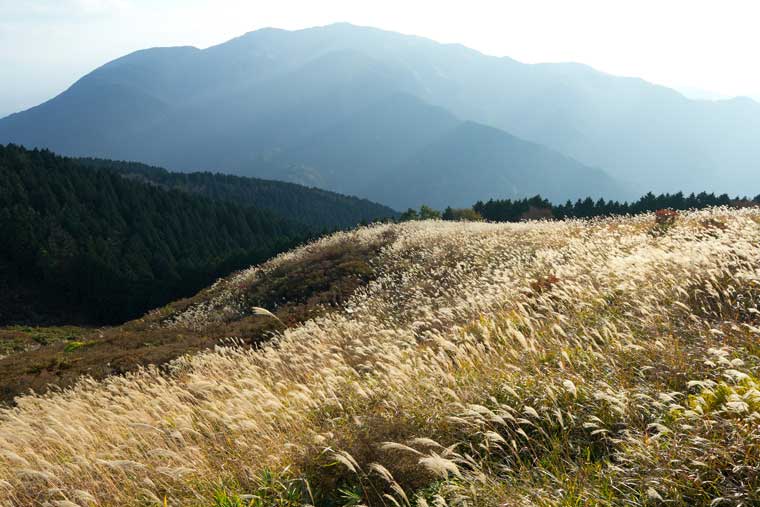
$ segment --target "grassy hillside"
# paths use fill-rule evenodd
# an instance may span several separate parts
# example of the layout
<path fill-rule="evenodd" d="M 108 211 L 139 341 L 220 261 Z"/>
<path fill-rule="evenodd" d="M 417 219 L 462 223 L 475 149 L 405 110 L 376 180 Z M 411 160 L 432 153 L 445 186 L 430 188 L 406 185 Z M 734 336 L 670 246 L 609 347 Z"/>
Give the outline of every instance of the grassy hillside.
<path fill-rule="evenodd" d="M 289 298 L 281 266 L 301 267 L 304 281 L 323 272 L 314 259 L 348 244 L 368 250 L 372 274 L 331 310 L 286 323 L 275 340 L 255 348 L 232 345 L 178 359 L 167 369 L 150 368 L 101 381 L 87 380 L 66 391 L 18 398 L 16 408 L 0 411 L 0 497 L 2 505 L 117 506 L 425 505 L 753 505 L 760 502 L 759 388 L 760 212 L 750 208 L 599 220 L 505 224 L 422 222 L 376 226 L 338 235 L 278 257 L 265 267 L 241 272 L 185 303 L 150 316 L 145 326 L 176 333 L 228 327 L 230 336 L 239 336 L 233 324 L 251 316 L 251 292 L 275 309 L 278 298 Z M 274 281 L 264 296 L 254 288 L 268 276 Z"/>
<path fill-rule="evenodd" d="M 223 343 L 233 337 L 242 344 L 254 345 L 269 339 L 273 333 L 340 308 L 358 288 L 365 285 L 378 275 L 375 260 L 384 244 L 389 241 L 393 230 L 367 241 L 355 242 L 355 235 L 347 233 L 334 235 L 327 240 L 315 242 L 300 250 L 298 255 L 285 254 L 261 265 L 232 275 L 190 298 L 177 301 L 151 312 L 143 317 L 119 326 L 96 328 L 51 327 L 43 328 L 16 326 L 0 329 L 0 356 L 0 401 L 11 402 L 14 397 L 29 391 L 44 392 L 51 387 L 69 387 L 84 375 L 98 380 L 114 374 L 124 374 L 149 365 L 163 365 L 184 354 L 202 351 Z M 254 312 L 253 307 L 268 307 L 280 321 Z"/>
<path fill-rule="evenodd" d="M 0 360 L 21 352 L 36 350 L 55 343 L 78 341 L 82 335 L 91 333 L 92 329 L 75 326 L 51 326 L 47 327 L 14 325 L 0 328 Z M 7 379 L 0 376 L 5 384 Z"/>

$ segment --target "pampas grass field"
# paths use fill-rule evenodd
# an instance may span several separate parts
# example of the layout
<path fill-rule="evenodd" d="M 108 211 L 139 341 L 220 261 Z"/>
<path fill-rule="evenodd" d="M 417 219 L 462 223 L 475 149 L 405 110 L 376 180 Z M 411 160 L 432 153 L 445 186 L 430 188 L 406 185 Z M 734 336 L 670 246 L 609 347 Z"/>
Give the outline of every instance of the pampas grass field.
<path fill-rule="evenodd" d="M 180 325 L 200 329 L 244 310 L 244 290 L 264 271 L 340 242 L 383 244 L 372 263 L 379 276 L 360 289 L 340 308 L 285 330 L 258 348 L 243 347 L 233 335 L 224 347 L 175 360 L 168 369 L 149 368 L 99 381 L 83 379 L 73 388 L 17 398 L 15 406 L 0 410 L 0 506 L 196 506 L 200 507 L 287 506 L 498 506 L 671 505 L 738 506 L 760 505 L 760 211 L 747 208 L 689 212 L 660 224 L 654 214 L 597 220 L 495 224 L 433 221 L 371 226 L 330 236 L 215 284 L 208 299 L 159 324 L 169 330 Z"/>

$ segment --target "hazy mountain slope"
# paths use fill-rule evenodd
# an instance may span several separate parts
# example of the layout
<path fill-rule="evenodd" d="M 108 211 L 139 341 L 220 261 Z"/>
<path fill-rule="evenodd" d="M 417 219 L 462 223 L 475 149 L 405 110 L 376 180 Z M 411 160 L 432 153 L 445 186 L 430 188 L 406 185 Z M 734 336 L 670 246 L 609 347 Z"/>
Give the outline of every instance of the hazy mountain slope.
<path fill-rule="evenodd" d="M 234 90 L 227 90 L 174 106 L 163 119 L 128 139 L 119 158 L 129 158 L 181 170 L 218 169 L 248 176 L 259 176 L 263 173 L 258 168 L 268 159 L 387 95 L 389 90 L 406 89 L 409 78 L 386 65 L 351 51 L 338 51 L 321 57 L 289 72 L 274 75 Z"/>
<path fill-rule="evenodd" d="M 518 137 L 550 147 L 591 167 L 599 167 L 637 194 L 647 191 L 708 191 L 755 194 L 760 168 L 760 105 L 746 98 L 723 101 L 692 101 L 674 91 L 636 79 L 606 75 L 581 64 L 523 64 L 508 58 L 490 57 L 458 45 L 442 45 L 426 39 L 344 24 L 290 32 L 272 29 L 258 30 L 209 49 L 171 48 L 145 50 L 123 57 L 92 72 L 58 97 L 38 107 L 0 120 L 0 140 L 51 147 L 67 154 L 137 160 L 181 170 L 208 169 L 302 182 L 352 192 L 366 189 L 343 177 L 348 174 L 357 181 L 379 176 L 375 171 L 392 170 L 403 155 L 414 156 L 410 147 L 426 135 L 444 131 L 451 120 L 426 114 L 427 123 L 411 133 L 405 121 L 416 121 L 402 103 L 387 103 L 387 111 L 375 105 L 403 93 L 444 109 L 457 118 L 500 128 Z M 587 181 L 588 194 L 596 194 L 607 185 Z M 391 135 L 393 122 L 404 135 Z M 494 188 L 492 195 L 498 197 L 506 189 Z M 367 137 L 374 127 L 379 138 Z M 342 133 L 346 142 L 336 141 Z"/>
<path fill-rule="evenodd" d="M 422 201 L 441 210 L 447 206 L 466 207 L 479 200 L 478 196 L 491 195 L 495 192 L 506 197 L 540 194 L 556 202 L 591 195 L 596 197 L 625 195 L 624 189 L 601 170 L 590 168 L 545 147 L 524 141 L 497 129 L 470 122 L 462 122 L 391 171 L 381 176 L 370 185 L 379 199 L 401 210 Z"/>
<path fill-rule="evenodd" d="M 291 143 L 322 128 L 393 90 L 405 88 L 400 77 L 388 65 L 347 50 L 337 51 L 295 68 L 290 67 L 280 72 L 262 72 L 257 59 L 235 60 L 236 51 L 212 51 L 213 59 L 202 51 L 185 48 L 159 48 L 137 52 L 105 65 L 81 79 L 66 92 L 38 107 L 0 120 L 0 139 L 29 146 L 43 146 L 64 154 L 119 159 L 134 159 L 182 170 L 222 168 L 242 172 L 255 158 L 282 150 L 283 143 Z M 245 72 L 254 76 L 242 79 L 239 65 L 246 65 Z"/>
<path fill-rule="evenodd" d="M 289 32 L 278 30 L 251 33 L 235 40 L 238 46 L 248 45 L 259 51 L 275 52 L 294 62 L 308 61 L 330 52 L 349 49 L 406 70 L 414 75 L 415 86 L 407 88 L 424 100 L 448 109 L 457 116 L 500 128 L 520 137 L 550 146 L 589 165 L 603 168 L 619 179 L 636 184 L 636 190 L 704 190 L 741 192 L 758 168 L 760 149 L 754 141 L 760 137 L 760 105 L 747 99 L 714 102 L 689 100 L 675 91 L 634 78 L 611 76 L 579 64 L 550 64 L 526 65 L 511 59 L 487 56 L 456 44 L 439 44 L 423 38 L 346 24 Z"/>
<path fill-rule="evenodd" d="M 169 172 L 164 169 L 133 162 L 122 162 L 100 159 L 79 159 L 82 164 L 95 168 L 112 170 L 131 178 L 156 184 L 162 187 L 201 195 L 214 200 L 231 202 L 243 206 L 253 206 L 258 209 L 270 211 L 281 217 L 303 224 L 316 231 L 353 227 L 361 223 L 397 216 L 393 209 L 367 200 L 315 188 L 310 188 L 291 183 L 207 172 L 183 173 Z"/>
<path fill-rule="evenodd" d="M 344 24 L 291 32 L 291 38 L 299 40 L 304 48 L 310 48 L 306 41 L 319 41 L 312 54 L 349 47 L 382 61 L 391 62 L 414 73 L 419 97 L 433 104 L 442 106 L 461 118 L 501 128 L 519 137 L 547 145 L 588 165 L 603 168 L 616 178 L 633 184 L 637 192 L 648 190 L 710 190 L 735 193 L 746 192 L 747 181 L 760 185 L 755 177 L 760 167 L 760 104 L 748 99 L 721 101 L 693 101 L 672 90 L 637 79 L 607 75 L 584 65 L 570 63 L 527 65 L 508 58 L 490 57 L 456 44 L 439 44 L 423 38 Z M 258 40 L 253 32 L 250 40 Z"/>
<path fill-rule="evenodd" d="M 180 170 L 212 169 L 243 175 L 288 180 L 375 199 L 374 182 L 404 166 L 407 171 L 429 173 L 432 168 L 408 164 L 412 158 L 437 164 L 435 153 L 420 158 L 419 152 L 441 144 L 436 141 L 461 123 L 450 111 L 428 105 L 420 97 L 428 95 L 429 83 L 420 80 L 419 70 L 381 54 L 369 55 L 366 44 L 350 44 L 341 34 L 358 30 L 340 25 L 331 28 L 297 32 L 264 29 L 203 51 L 190 48 L 166 48 L 141 51 L 124 57 L 95 70 L 58 97 L 38 108 L 0 120 L 0 138 L 32 146 L 46 146 L 71 155 L 137 160 Z M 479 197 L 525 195 L 526 189 L 488 185 Z M 588 172 L 583 194 L 599 195 L 610 188 L 604 181 L 596 182 L 594 172 Z M 448 198 L 446 192 L 434 197 L 421 188 L 412 201 L 394 201 L 417 207 L 418 199 Z M 363 30 L 373 44 L 387 37 L 383 32 Z M 490 170 L 473 164 L 468 168 L 472 175 Z M 524 150 L 541 149 L 525 143 Z M 572 192 L 559 197 L 577 197 Z M 90 104 L 87 97 L 99 98 Z"/>
<path fill-rule="evenodd" d="M 0 121 L 0 144 L 12 143 L 35 147 L 46 148 L 67 154 L 86 154 L 94 156 L 106 157 L 121 151 L 121 146 L 133 136 L 134 132 L 154 123 L 169 110 L 168 104 L 143 90 L 116 83 L 102 83 L 96 78 L 84 79 L 56 98 L 22 113 L 12 115 Z"/>
<path fill-rule="evenodd" d="M 282 167 L 290 167 L 290 178 L 299 178 L 297 167 L 306 172 L 303 178 L 318 174 L 321 186 L 359 195 L 376 195 L 375 190 L 369 185 L 392 171 L 419 151 L 454 129 L 460 124 L 459 120 L 443 109 L 431 106 L 408 94 L 395 93 L 368 106 L 303 140 L 273 159 L 274 169 L 272 175 L 283 174 Z M 474 166 L 473 171 L 479 170 Z"/>
<path fill-rule="evenodd" d="M 423 203 L 443 208 L 447 206 L 467 207 L 485 195 L 513 196 L 542 193 L 561 200 L 588 196 L 628 197 L 626 189 L 613 181 L 602 170 L 595 170 L 538 145 L 520 140 L 498 129 L 460 120 L 442 108 L 432 106 L 406 93 L 397 93 L 378 101 L 283 152 L 269 161 L 266 175 L 310 183 L 352 194 L 370 196 L 397 209 L 416 207 Z"/>
<path fill-rule="evenodd" d="M 423 38 L 343 24 L 292 32 L 293 38 L 325 40 L 319 49 L 350 47 L 379 60 L 392 62 L 413 72 L 418 84 L 419 96 L 429 102 L 446 108 L 460 117 L 504 129 L 517 136 L 550 146 L 589 165 L 606 168 L 611 175 L 638 185 L 636 190 L 699 190 L 714 185 L 710 190 L 742 193 L 748 180 L 758 185 L 756 175 L 760 166 L 760 104 L 748 99 L 709 102 L 689 100 L 675 91 L 634 78 L 611 76 L 579 64 L 549 64 L 527 65 L 508 58 L 490 57 L 456 44 L 443 45 Z"/>

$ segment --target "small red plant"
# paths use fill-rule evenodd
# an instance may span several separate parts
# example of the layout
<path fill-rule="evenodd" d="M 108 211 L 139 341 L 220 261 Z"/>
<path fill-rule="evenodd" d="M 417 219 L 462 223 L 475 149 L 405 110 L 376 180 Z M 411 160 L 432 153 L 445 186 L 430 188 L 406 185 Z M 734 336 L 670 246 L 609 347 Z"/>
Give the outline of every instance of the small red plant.
<path fill-rule="evenodd" d="M 669 226 L 673 225 L 676 221 L 679 215 L 677 211 L 670 209 L 660 209 L 655 212 L 655 221 L 656 225 L 661 226 Z"/>
<path fill-rule="evenodd" d="M 560 282 L 559 278 L 552 274 L 547 275 L 549 276 L 541 276 L 531 283 L 531 287 L 533 291 L 540 294 L 552 289 L 554 286 Z"/>

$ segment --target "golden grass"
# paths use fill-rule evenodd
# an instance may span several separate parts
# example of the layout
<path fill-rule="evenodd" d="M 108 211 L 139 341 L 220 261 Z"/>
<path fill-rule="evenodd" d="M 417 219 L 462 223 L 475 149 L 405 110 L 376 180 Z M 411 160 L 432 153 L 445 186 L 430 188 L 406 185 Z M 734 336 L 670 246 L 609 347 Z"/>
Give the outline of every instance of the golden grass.
<path fill-rule="evenodd" d="M 652 235 L 653 215 L 603 220 L 509 224 L 422 222 L 368 227 L 347 234 L 352 242 L 388 240 L 375 262 L 380 276 L 358 291 L 342 309 L 288 330 L 259 351 L 231 346 L 177 360 L 168 373 L 152 369 L 99 382 L 85 380 L 68 391 L 18 398 L 17 406 L 0 412 L 0 505 L 117 506 L 370 505 L 724 505 L 750 505 L 760 503 L 759 378 L 760 213 L 752 209 L 716 209 L 681 215 L 667 230 Z M 218 284 L 213 302 L 190 307 L 173 321 L 200 328 L 243 303 L 231 289 L 257 273 L 255 268 Z M 343 233 L 282 257 L 290 259 L 348 237 Z"/>

